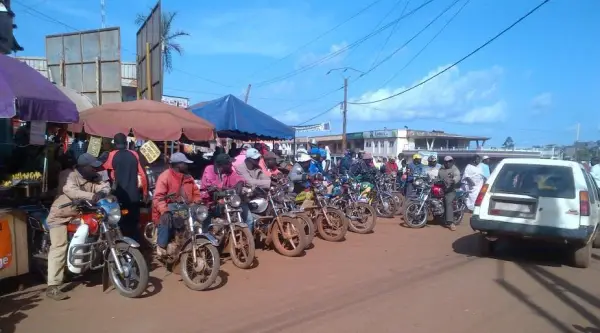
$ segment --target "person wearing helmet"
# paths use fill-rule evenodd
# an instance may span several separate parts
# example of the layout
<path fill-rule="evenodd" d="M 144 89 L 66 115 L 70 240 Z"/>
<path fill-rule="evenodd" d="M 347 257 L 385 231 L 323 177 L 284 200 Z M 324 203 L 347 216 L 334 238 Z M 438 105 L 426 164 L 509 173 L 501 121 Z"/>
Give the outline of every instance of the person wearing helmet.
<path fill-rule="evenodd" d="M 438 176 L 438 172 L 441 167 L 442 166 L 437 163 L 437 157 L 434 155 L 430 155 L 428 158 L 428 163 L 426 169 L 425 167 L 425 171 L 427 174 L 431 179 L 436 179 Z"/>
<path fill-rule="evenodd" d="M 299 193 L 305 190 L 308 186 L 308 182 L 314 174 L 313 172 L 312 176 L 310 171 L 312 160 L 311 156 L 305 153 L 301 153 L 296 156 L 296 161 L 292 169 L 288 175 L 289 180 L 293 182 L 294 186 L 294 192 Z"/>
<path fill-rule="evenodd" d="M 406 189 L 406 195 L 412 196 L 414 192 L 414 188 L 413 184 L 414 178 L 416 176 L 424 175 L 425 171 L 424 167 L 421 163 L 422 158 L 420 154 L 414 154 L 412 157 L 412 162 L 407 166 Z"/>

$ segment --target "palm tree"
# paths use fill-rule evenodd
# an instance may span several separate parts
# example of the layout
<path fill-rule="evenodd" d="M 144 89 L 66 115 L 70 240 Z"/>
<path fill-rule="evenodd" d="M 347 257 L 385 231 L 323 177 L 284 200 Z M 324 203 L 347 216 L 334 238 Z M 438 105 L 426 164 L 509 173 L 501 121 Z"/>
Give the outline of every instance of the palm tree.
<path fill-rule="evenodd" d="M 172 57 L 174 52 L 180 55 L 182 55 L 184 51 L 182 45 L 177 42 L 177 38 L 185 36 L 189 36 L 189 33 L 181 30 L 174 30 L 172 23 L 178 12 L 162 12 L 161 22 L 162 26 L 161 47 L 162 47 L 163 65 L 167 72 L 172 72 Z M 134 23 L 140 26 L 147 20 L 148 15 L 138 14 Z"/>

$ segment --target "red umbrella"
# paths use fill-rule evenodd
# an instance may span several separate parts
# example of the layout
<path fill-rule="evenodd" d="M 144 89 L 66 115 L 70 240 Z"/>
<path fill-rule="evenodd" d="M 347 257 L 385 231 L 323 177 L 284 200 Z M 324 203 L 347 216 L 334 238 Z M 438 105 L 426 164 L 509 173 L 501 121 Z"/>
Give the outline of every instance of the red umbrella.
<path fill-rule="evenodd" d="M 181 108 L 150 100 L 135 100 L 137 101 L 104 104 L 79 113 L 80 120 L 78 124 L 69 124 L 69 130 L 73 132 L 81 132 L 84 128 L 86 133 L 97 136 L 106 137 L 112 137 L 116 134 L 133 132 L 136 138 L 158 141 L 170 141 L 179 140 L 183 133 L 191 141 L 206 141 L 214 139 L 214 125 L 207 121 Z"/>

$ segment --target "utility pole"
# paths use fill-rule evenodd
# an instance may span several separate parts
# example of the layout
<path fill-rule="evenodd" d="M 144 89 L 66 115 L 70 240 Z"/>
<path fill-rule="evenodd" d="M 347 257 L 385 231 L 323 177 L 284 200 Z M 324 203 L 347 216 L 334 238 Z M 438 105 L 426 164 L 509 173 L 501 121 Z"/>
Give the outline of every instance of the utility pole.
<path fill-rule="evenodd" d="M 250 92 L 252 84 L 248 84 L 245 96 L 244 102 L 247 103 L 248 103 L 249 97 Z"/>
<path fill-rule="evenodd" d="M 342 105 L 343 112 L 342 135 L 342 149 L 344 152 L 347 148 L 347 100 L 348 86 L 348 82 L 349 76 L 342 76 L 344 80 L 344 87 L 343 85 L 344 93 L 344 99 Z M 346 72 L 349 70 L 357 72 L 362 74 L 362 75 L 366 74 L 365 72 L 355 69 L 351 67 L 343 67 L 339 68 L 335 68 L 328 71 L 325 75 L 328 75 L 334 71 L 339 71 Z"/>
<path fill-rule="evenodd" d="M 105 20 L 105 0 L 100 0 L 101 8 L 101 27 L 104 29 L 106 27 Z"/>

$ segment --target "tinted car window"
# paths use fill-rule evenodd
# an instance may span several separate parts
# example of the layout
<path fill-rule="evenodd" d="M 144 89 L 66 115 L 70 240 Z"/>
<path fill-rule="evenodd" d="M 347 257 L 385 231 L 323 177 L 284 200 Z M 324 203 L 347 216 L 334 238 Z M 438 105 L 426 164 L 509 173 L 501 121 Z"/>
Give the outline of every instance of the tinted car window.
<path fill-rule="evenodd" d="M 591 177 L 586 171 L 582 169 L 588 190 L 590 194 L 589 198 L 591 203 L 594 204 L 598 198 L 597 189 L 594 181 Z"/>
<path fill-rule="evenodd" d="M 573 173 L 571 167 L 525 164 L 504 164 L 498 174 L 491 189 L 491 192 L 529 195 L 539 197 L 543 197 L 573 199 L 576 197 Z"/>

